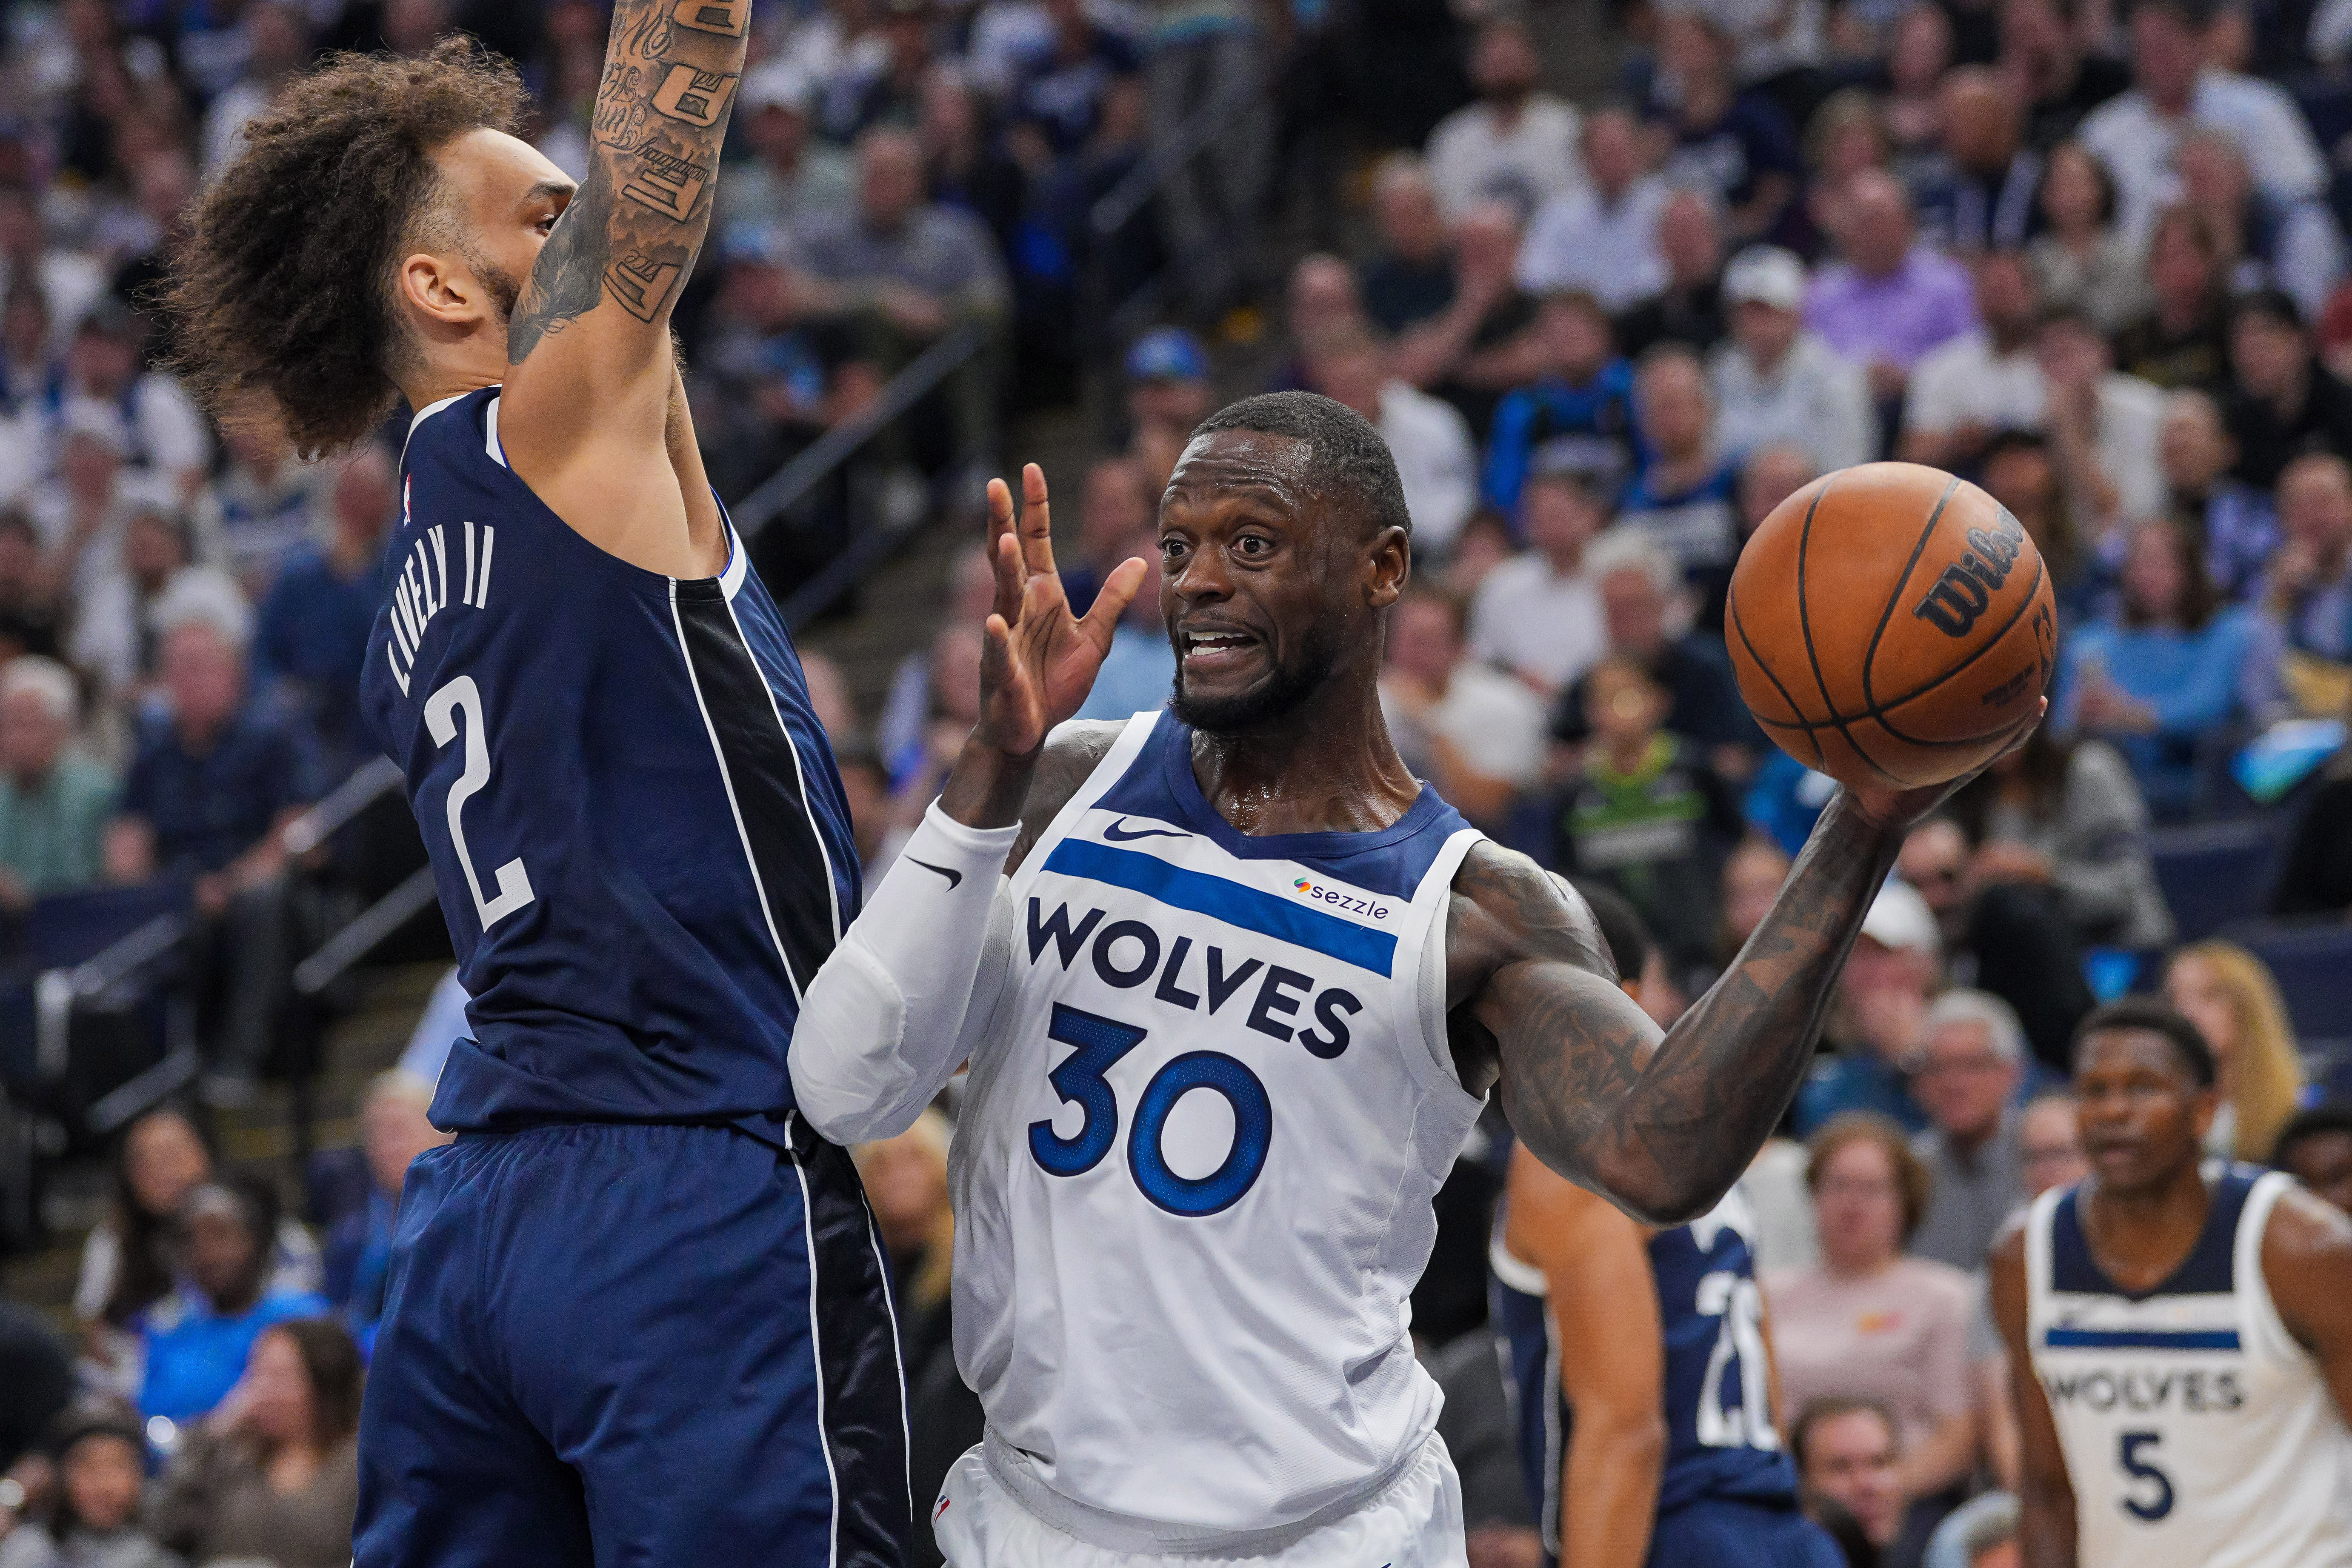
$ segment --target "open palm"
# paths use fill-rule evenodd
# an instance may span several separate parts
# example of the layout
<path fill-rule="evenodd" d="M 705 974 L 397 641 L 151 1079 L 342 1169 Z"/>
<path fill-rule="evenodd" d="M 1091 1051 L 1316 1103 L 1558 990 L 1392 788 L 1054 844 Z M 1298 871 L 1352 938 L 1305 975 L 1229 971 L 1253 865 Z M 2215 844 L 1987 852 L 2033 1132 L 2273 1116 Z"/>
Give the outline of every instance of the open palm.
<path fill-rule="evenodd" d="M 1054 563 L 1046 482 L 1034 462 L 1023 469 L 1024 504 L 1016 521 L 1010 488 L 1000 479 L 989 483 L 990 546 L 996 587 L 994 608 L 986 625 L 978 733 L 988 745 L 1010 756 L 1024 756 L 1039 748 L 1054 727 L 1071 717 L 1085 700 L 1109 647 L 1116 625 L 1137 593 L 1147 569 L 1139 559 L 1124 561 L 1108 578 L 1086 617 L 1074 616 Z"/>

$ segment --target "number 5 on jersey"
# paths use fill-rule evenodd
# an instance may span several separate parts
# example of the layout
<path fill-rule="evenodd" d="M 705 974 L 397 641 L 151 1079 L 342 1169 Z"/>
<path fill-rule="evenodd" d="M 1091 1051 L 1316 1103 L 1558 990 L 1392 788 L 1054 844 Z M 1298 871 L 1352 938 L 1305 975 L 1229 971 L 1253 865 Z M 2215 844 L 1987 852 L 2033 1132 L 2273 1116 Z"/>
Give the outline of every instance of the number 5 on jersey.
<path fill-rule="evenodd" d="M 491 768 L 480 694 L 471 676 L 459 676 L 435 691 L 425 703 L 423 713 L 436 746 L 446 747 L 458 733 L 457 714 L 464 714 L 465 748 L 461 775 L 447 793 L 446 811 L 450 840 L 473 898 L 481 928 L 486 931 L 499 921 L 532 902 L 536 898 L 521 858 L 511 858 L 495 870 L 496 895 L 486 900 L 467 842 L 461 820 L 462 806 L 488 784 Z"/>

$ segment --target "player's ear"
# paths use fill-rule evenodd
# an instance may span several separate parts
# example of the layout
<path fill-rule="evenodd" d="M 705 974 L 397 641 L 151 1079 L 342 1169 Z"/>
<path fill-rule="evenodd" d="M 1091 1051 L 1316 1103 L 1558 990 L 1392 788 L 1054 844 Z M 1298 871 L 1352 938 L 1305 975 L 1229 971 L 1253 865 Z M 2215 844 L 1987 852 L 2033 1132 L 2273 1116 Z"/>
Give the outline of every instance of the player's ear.
<path fill-rule="evenodd" d="M 396 293 L 406 310 L 431 326 L 456 328 L 468 326 L 480 318 L 488 300 L 481 284 L 446 258 L 422 251 L 411 254 L 403 262 L 396 276 Z"/>
<path fill-rule="evenodd" d="M 1369 574 L 1369 601 L 1372 608 L 1382 609 L 1397 602 L 1410 578 L 1411 552 L 1406 530 L 1392 526 L 1381 530 L 1365 548 Z"/>

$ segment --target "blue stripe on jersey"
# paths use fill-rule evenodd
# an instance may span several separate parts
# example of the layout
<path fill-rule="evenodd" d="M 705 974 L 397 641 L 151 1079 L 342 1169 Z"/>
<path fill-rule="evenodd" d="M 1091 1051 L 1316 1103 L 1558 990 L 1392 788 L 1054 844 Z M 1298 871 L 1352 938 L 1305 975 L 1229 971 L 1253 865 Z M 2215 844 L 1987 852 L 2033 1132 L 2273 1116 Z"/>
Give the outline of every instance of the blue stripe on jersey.
<path fill-rule="evenodd" d="M 1370 930 L 1337 917 L 1294 905 L 1261 890 L 1228 879 L 1171 865 L 1150 855 L 1066 837 L 1048 856 L 1044 869 L 1125 888 L 1171 907 L 1202 914 L 1313 951 L 1382 976 L 1391 975 L 1396 943 L 1393 934 Z"/>
<path fill-rule="evenodd" d="M 2053 1215 L 2051 1289 L 2056 1293 L 2120 1297 L 2136 1301 L 2159 1297 L 2231 1294 L 2234 1290 L 2234 1240 L 2242 1207 L 2260 1171 L 2232 1163 L 2211 1184 L 2206 1226 L 2189 1252 L 2171 1276 L 2144 1293 L 2123 1290 L 2094 1261 L 2081 1222 L 2079 1187 L 2065 1194 Z"/>
<path fill-rule="evenodd" d="M 2240 1336 L 2235 1331 L 2168 1331 L 2147 1330 L 2111 1331 L 2053 1327 L 2044 1332 L 2044 1343 L 2051 1348 L 2120 1349 L 2124 1348 L 2181 1351 L 2236 1351 L 2241 1348 Z"/>

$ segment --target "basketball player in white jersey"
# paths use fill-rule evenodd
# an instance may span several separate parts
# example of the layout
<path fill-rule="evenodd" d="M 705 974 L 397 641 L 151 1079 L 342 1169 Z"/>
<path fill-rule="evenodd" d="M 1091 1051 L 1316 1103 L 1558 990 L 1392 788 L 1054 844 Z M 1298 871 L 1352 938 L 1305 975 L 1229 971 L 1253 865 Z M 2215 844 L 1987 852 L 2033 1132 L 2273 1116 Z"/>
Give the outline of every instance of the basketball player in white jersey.
<path fill-rule="evenodd" d="M 1090 1568 L 1163 1560 L 1459 1568 L 1465 1557 L 1458 1489 L 1433 1426 L 1441 1396 L 1412 1358 L 1407 1301 L 1434 1237 L 1431 1200 L 1490 1089 L 1538 1158 L 1651 1224 L 1674 1226 L 1709 1212 L 1744 1169 L 1805 1073 L 1824 999 L 1908 825 L 1946 792 L 1849 794 L 1833 801 L 1774 908 L 1726 978 L 1664 1036 L 1622 990 L 1589 910 L 1531 861 L 1486 842 L 1403 767 L 1381 723 L 1377 687 L 1385 616 L 1408 578 L 1409 520 L 1391 458 L 1370 425 L 1328 398 L 1285 393 L 1244 400 L 1200 426 L 1160 502 L 1161 612 L 1179 657 L 1172 710 L 1112 724 L 1056 726 L 1079 705 L 1143 566 L 1123 563 L 1084 621 L 1073 619 L 1054 571 L 1043 477 L 1031 466 L 1016 531 L 1008 491 L 993 485 L 998 580 L 978 721 L 940 798 L 807 994 L 789 1062 L 800 1114 L 837 1142 L 905 1127 L 962 1060 L 971 1068 L 953 1161 L 957 1362 L 987 1410 L 987 1439 L 952 1468 L 930 1517 L 950 1563 Z"/>
<path fill-rule="evenodd" d="M 2074 1086 L 2090 1176 L 2076 1187 L 2045 1192 L 1995 1245 L 1991 1259 L 1992 1304 L 2007 1342 L 2022 1439 L 2021 1537 L 2026 1568 L 2352 1568 L 2352 1439 L 2343 1415 L 2352 1394 L 2352 1223 L 2280 1173 L 2202 1160 L 2200 1146 L 2216 1108 L 2214 1058 L 2193 1024 L 2154 1000 L 2129 999 L 2095 1012 L 2078 1032 Z"/>

